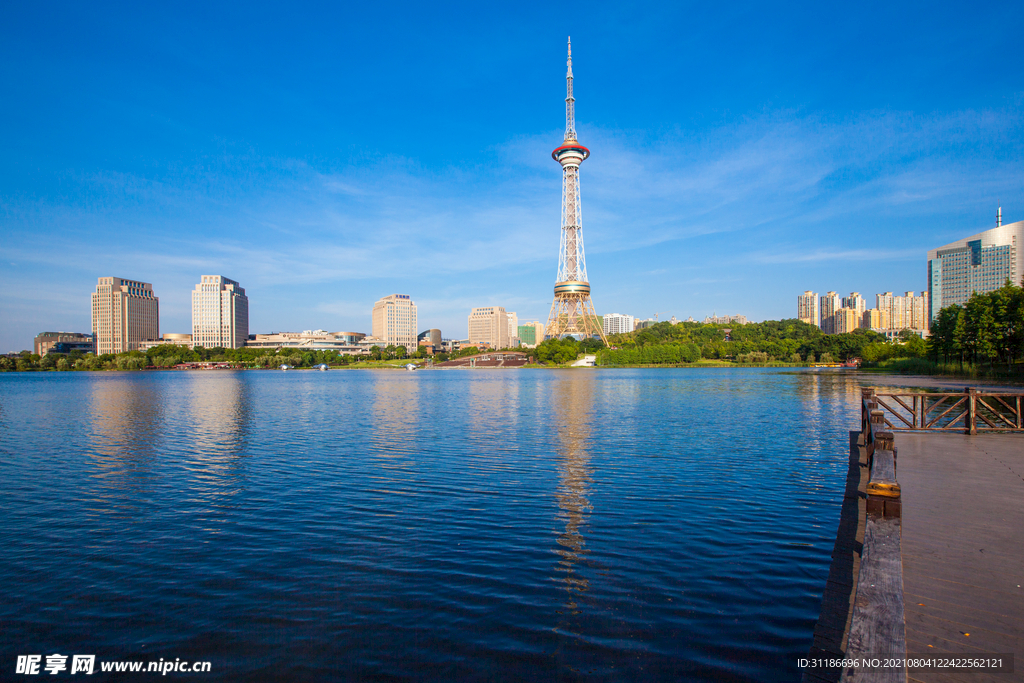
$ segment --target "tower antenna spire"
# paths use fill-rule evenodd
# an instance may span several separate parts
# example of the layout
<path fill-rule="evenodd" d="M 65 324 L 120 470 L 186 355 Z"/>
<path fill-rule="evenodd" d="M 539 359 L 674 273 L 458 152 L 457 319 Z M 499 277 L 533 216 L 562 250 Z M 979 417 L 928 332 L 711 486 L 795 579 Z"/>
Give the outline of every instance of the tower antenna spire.
<path fill-rule="evenodd" d="M 571 35 L 568 40 L 567 75 L 566 74 L 567 86 L 566 109 L 566 119 L 565 142 L 574 142 L 577 140 L 575 128 L 574 113 L 573 80 L 571 49 Z"/>

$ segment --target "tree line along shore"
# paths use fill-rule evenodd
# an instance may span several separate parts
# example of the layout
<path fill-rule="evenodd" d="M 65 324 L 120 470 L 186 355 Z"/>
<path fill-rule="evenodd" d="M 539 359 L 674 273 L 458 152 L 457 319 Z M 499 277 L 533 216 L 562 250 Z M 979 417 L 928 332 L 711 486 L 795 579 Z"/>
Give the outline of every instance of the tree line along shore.
<path fill-rule="evenodd" d="M 1024 377 L 1024 288 L 1009 283 L 989 293 L 974 293 L 966 304 L 947 306 L 939 312 L 927 341 L 907 330 L 897 341 L 888 341 L 884 335 L 864 328 L 848 333 L 826 335 L 816 326 L 794 319 L 737 325 L 661 322 L 640 330 L 608 337 L 608 346 L 595 339 L 548 339 L 530 351 L 540 366 L 563 366 L 586 354 L 596 355 L 598 366 L 796 366 L 861 359 L 863 368 L 918 374 L 941 374 L 971 377 Z M 332 367 L 378 367 L 396 361 L 427 358 L 424 346 L 409 354 L 404 346 L 375 348 L 369 357 L 346 356 L 328 350 L 191 348 L 164 344 L 153 349 L 97 356 L 83 353 L 35 355 L 27 351 L 16 357 L 0 356 L 0 371 L 52 370 L 59 371 L 135 370 L 176 366 L 182 363 L 225 362 L 248 368 L 273 368 L 285 364 L 298 368 L 325 364 Z M 472 346 L 452 354 L 437 354 L 434 360 L 446 360 L 481 352 Z"/>

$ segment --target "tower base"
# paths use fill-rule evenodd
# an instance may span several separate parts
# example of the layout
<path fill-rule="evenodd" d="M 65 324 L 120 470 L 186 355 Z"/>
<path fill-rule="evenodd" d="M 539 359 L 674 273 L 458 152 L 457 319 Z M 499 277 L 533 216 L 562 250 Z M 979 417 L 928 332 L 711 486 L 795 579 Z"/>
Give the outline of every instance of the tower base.
<path fill-rule="evenodd" d="M 581 339 L 597 336 L 607 345 L 607 341 L 590 296 L 588 285 L 567 287 L 567 283 L 556 283 L 555 294 L 545 332 L 545 338 L 561 338 L 568 335 L 574 335 Z"/>

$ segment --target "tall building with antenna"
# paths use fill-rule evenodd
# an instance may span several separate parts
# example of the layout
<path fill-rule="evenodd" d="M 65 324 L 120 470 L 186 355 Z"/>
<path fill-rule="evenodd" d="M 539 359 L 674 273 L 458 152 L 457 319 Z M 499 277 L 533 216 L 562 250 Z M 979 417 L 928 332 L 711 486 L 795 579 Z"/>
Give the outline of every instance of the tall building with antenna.
<path fill-rule="evenodd" d="M 1024 276 L 1024 220 L 1003 225 L 1000 206 L 996 215 L 996 227 L 943 246 L 928 252 L 929 320 L 933 323 L 941 308 L 954 304 L 964 305 L 974 292 L 985 293 L 999 288 L 1009 279 L 1014 285 L 1020 285 Z"/>
<path fill-rule="evenodd" d="M 571 334 L 581 338 L 599 337 L 606 340 L 590 295 L 590 287 L 586 269 L 582 228 L 579 171 L 580 164 L 589 157 L 590 151 L 578 142 L 575 128 L 574 113 L 573 80 L 570 39 L 568 47 L 567 71 L 566 128 L 563 144 L 552 152 L 553 159 L 560 163 L 563 168 L 561 233 L 558 270 L 554 290 L 554 297 L 546 330 L 547 337 L 557 339 Z"/>

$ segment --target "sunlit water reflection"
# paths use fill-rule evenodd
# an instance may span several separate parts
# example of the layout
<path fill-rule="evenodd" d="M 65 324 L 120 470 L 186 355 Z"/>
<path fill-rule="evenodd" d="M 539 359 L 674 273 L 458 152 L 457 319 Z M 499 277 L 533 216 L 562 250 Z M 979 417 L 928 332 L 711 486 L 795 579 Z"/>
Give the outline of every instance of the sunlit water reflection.
<path fill-rule="evenodd" d="M 96 654 L 99 660 L 179 658 L 214 663 L 205 680 L 402 679 L 431 680 L 795 680 L 797 660 L 809 647 L 827 573 L 844 483 L 849 432 L 857 423 L 858 378 L 844 373 L 708 370 L 329 372 L 0 373 L 0 536 L 4 667 L 12 667 L 17 654 Z"/>

